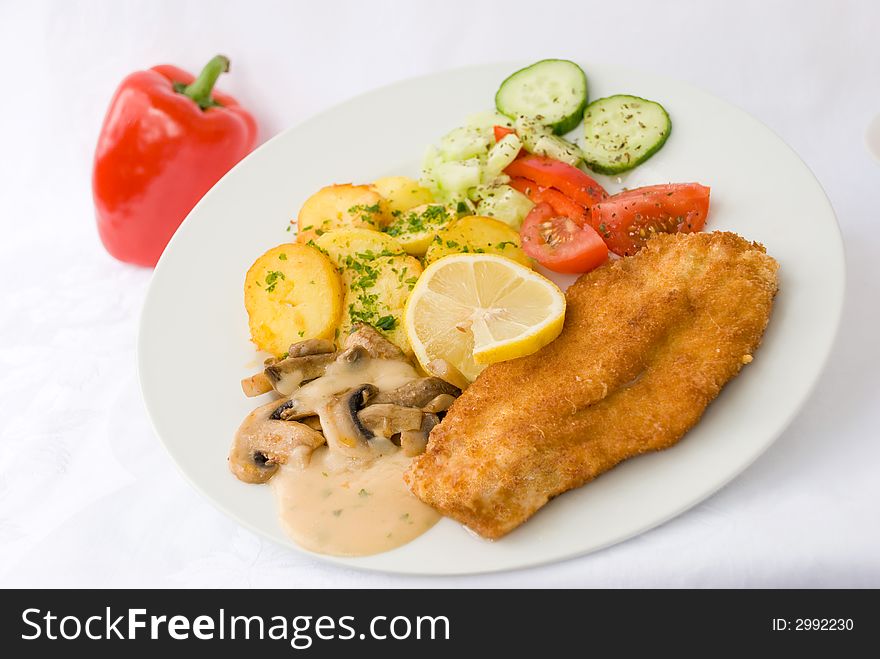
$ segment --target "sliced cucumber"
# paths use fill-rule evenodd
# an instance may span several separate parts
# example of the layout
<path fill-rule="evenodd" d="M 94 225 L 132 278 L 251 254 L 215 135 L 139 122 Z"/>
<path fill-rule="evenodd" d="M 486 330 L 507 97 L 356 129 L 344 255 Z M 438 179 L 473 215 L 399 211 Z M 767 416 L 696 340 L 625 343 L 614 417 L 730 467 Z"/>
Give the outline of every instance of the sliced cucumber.
<path fill-rule="evenodd" d="M 481 197 L 476 209 L 477 215 L 489 216 L 501 220 L 515 229 L 519 230 L 525 217 L 535 204 L 526 196 L 508 185 L 497 185 L 479 191 Z"/>
<path fill-rule="evenodd" d="M 520 138 L 525 149 L 530 153 L 549 157 L 576 166 L 582 161 L 583 155 L 579 147 L 563 138 L 553 134 L 549 128 L 542 125 L 534 119 L 526 116 L 520 116 L 516 119 L 515 126 L 517 134 Z"/>
<path fill-rule="evenodd" d="M 483 184 L 490 184 L 496 177 L 500 176 L 505 168 L 516 159 L 522 147 L 522 143 L 515 133 L 511 133 L 504 137 L 494 145 L 490 149 L 487 156 L 486 165 L 483 174 Z"/>
<path fill-rule="evenodd" d="M 563 134 L 575 128 L 582 118 L 587 102 L 587 79 L 582 69 L 576 64 L 567 60 L 550 59 L 540 61 L 516 72 L 503 81 L 495 96 L 496 109 L 503 114 L 512 118 L 522 115 L 535 118 L 558 134 Z"/>
<path fill-rule="evenodd" d="M 481 181 L 481 165 L 478 159 L 467 159 L 469 160 L 442 162 L 435 166 L 433 170 L 433 177 L 440 192 L 448 193 L 449 198 L 461 197 L 466 196 L 469 189 L 478 186 Z"/>
<path fill-rule="evenodd" d="M 632 169 L 646 160 L 661 148 L 671 132 L 671 121 L 665 109 L 658 103 L 635 96 L 625 95 L 616 95 L 594 101 L 587 106 L 584 116 L 585 141 L 582 149 L 586 165 L 594 171 L 605 174 L 616 174 Z"/>
<path fill-rule="evenodd" d="M 491 137 L 478 130 L 465 127 L 458 127 L 451 131 L 441 139 L 439 149 L 441 157 L 445 160 L 463 160 L 485 154 L 492 142 Z"/>
<path fill-rule="evenodd" d="M 555 135 L 541 135 L 536 138 L 531 149 L 527 149 L 529 152 L 558 160 L 564 162 L 573 166 L 577 166 L 583 159 L 583 155 L 578 146 L 563 139 Z"/>

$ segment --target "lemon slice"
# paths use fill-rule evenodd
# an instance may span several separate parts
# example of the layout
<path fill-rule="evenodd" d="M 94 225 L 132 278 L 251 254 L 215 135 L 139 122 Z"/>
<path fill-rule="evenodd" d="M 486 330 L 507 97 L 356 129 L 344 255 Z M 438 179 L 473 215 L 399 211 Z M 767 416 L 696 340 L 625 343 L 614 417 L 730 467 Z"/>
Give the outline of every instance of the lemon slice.
<path fill-rule="evenodd" d="M 444 257 L 431 264 L 419 278 L 409 297 L 404 316 L 405 329 L 415 354 L 424 369 L 434 359 L 444 359 L 459 370 L 472 382 L 488 364 L 531 354 L 556 338 L 562 330 L 565 310 L 565 296 L 557 286 L 541 275 L 505 257 L 489 254 L 457 254 Z"/>

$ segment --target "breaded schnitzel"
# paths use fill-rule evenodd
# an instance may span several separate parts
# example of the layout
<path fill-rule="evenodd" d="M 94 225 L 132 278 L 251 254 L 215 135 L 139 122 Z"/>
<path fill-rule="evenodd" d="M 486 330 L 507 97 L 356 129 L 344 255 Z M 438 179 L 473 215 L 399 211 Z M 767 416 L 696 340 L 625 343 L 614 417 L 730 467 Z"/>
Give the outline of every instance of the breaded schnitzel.
<path fill-rule="evenodd" d="M 731 233 L 662 234 L 650 240 L 639 254 L 615 261 L 582 276 L 567 290 L 567 313 L 563 331 L 557 339 L 533 355 L 489 366 L 452 406 L 443 422 L 432 431 L 426 453 L 415 459 L 404 477 L 414 495 L 487 538 L 499 538 L 519 526 L 553 497 L 584 484 L 629 457 L 671 447 L 698 421 L 707 406 L 743 365 L 749 363 L 766 327 L 777 288 L 777 264 L 760 246 Z"/>

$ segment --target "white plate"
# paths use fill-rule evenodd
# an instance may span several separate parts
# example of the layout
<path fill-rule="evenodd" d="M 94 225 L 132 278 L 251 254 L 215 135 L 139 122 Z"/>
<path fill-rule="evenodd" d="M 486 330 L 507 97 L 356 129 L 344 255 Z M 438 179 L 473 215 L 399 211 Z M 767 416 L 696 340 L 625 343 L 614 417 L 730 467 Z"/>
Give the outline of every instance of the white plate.
<path fill-rule="evenodd" d="M 730 230 L 761 243 L 780 263 L 781 288 L 764 341 L 753 362 L 725 390 L 687 437 L 670 450 L 628 461 L 587 486 L 557 498 L 511 535 L 493 543 L 482 541 L 448 518 L 411 544 L 388 553 L 356 559 L 322 558 L 355 567 L 421 574 L 473 573 L 518 568 L 572 557 L 624 540 L 666 521 L 712 494 L 745 468 L 774 441 L 804 403 L 827 358 L 840 317 L 844 288 L 844 256 L 836 219 L 823 190 L 803 162 L 777 136 L 749 115 L 706 93 L 677 81 L 604 65 L 585 65 L 592 99 L 616 93 L 632 93 L 662 102 L 675 122 L 670 139 L 659 153 L 620 182 L 604 180 L 610 190 L 654 183 L 698 181 L 713 188 L 709 228 Z M 353 99 L 277 136 L 244 160 L 205 196 L 175 235 L 157 267 L 144 307 L 139 342 L 139 366 L 142 391 L 157 433 L 186 477 L 218 507 L 246 526 L 278 542 L 295 548 L 280 529 L 271 492 L 267 487 L 241 484 L 228 472 L 226 460 L 230 439 L 242 419 L 257 403 L 242 396 L 239 380 L 255 371 L 260 361 L 249 341 L 242 295 L 244 274 L 265 249 L 293 238 L 284 230 L 305 199 L 320 187 L 335 182 L 365 182 L 390 174 L 416 175 L 423 150 L 470 114 L 490 107 L 497 85 L 518 65 L 502 64 L 451 71 L 399 83 Z"/>

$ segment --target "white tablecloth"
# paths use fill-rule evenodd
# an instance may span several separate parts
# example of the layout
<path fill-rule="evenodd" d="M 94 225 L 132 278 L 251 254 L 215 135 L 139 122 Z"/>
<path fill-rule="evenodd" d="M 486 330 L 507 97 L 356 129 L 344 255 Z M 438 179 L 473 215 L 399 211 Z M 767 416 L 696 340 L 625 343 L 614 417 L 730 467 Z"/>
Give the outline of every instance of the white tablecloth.
<path fill-rule="evenodd" d="M 880 451 L 878 266 L 880 259 L 880 169 L 862 146 L 863 129 L 880 109 L 880 4 L 869 2 L 521 2 L 169 2 L 0 2 L 0 61 L 4 62 L 0 119 L 0 586 L 613 586 L 880 586 Z M 842 327 L 830 362 L 812 398 L 788 430 L 757 463 L 714 497 L 654 531 L 592 555 L 538 569 L 464 578 L 412 578 L 342 569 L 275 545 L 236 525 L 189 487 L 154 436 L 142 404 L 136 377 L 135 342 L 139 313 L 152 271 L 118 263 L 105 254 L 96 237 L 90 192 L 90 162 L 103 113 L 116 84 L 130 71 L 167 61 L 195 71 L 218 51 L 230 55 L 234 67 L 219 85 L 257 113 L 264 139 L 352 95 L 403 78 L 479 62 L 560 56 L 580 60 L 607 60 L 688 80 L 742 107 L 764 121 L 798 151 L 823 183 L 839 216 L 848 254 L 848 292 Z"/>

